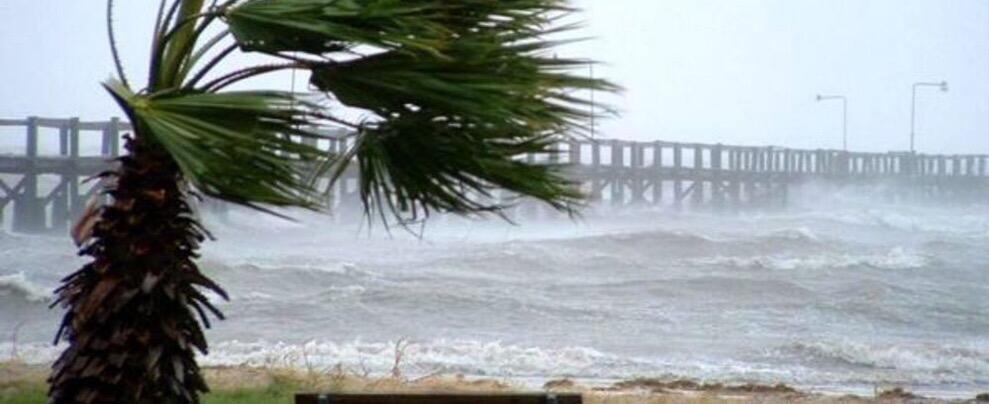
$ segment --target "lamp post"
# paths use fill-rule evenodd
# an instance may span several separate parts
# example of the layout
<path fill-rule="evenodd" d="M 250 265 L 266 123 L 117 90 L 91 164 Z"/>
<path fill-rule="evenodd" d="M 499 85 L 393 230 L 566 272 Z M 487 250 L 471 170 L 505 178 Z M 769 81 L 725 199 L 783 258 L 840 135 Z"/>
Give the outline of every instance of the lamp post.
<path fill-rule="evenodd" d="M 911 153 L 915 153 L 915 134 L 916 112 L 916 107 L 917 89 L 920 87 L 938 87 L 943 92 L 949 92 L 948 84 L 945 80 L 940 82 L 918 82 L 913 84 L 912 89 L 911 121 L 910 144 L 910 149 Z"/>
<path fill-rule="evenodd" d="M 842 143 L 844 151 L 848 151 L 847 126 L 847 98 L 842 95 L 817 95 L 815 99 L 819 102 L 831 100 L 839 100 L 842 102 L 843 110 L 843 130 Z"/>
<path fill-rule="evenodd" d="M 590 90 L 590 133 L 591 139 L 595 139 L 596 131 L 596 112 L 595 91 L 593 87 Z M 589 65 L 589 76 L 592 81 L 596 79 L 595 78 L 594 64 L 592 61 Z"/>

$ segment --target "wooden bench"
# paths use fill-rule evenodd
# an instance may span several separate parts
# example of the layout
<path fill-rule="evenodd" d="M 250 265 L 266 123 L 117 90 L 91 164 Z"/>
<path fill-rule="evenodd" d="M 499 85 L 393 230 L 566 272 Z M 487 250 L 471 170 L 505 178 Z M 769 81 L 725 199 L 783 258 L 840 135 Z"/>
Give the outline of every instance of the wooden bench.
<path fill-rule="evenodd" d="M 469 394 L 299 394 L 295 396 L 295 404 L 582 404 L 582 397 L 578 394 L 559 394 L 549 393 L 527 394 Z"/>

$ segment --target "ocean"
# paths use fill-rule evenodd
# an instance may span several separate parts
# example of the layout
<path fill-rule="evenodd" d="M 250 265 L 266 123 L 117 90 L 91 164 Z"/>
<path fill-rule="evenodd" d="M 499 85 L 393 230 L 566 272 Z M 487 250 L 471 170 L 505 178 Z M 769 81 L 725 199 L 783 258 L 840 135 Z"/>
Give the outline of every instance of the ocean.
<path fill-rule="evenodd" d="M 871 392 L 875 386 L 899 386 L 937 397 L 970 397 L 989 388 L 989 207 L 983 205 L 915 206 L 811 198 L 784 211 L 713 213 L 674 212 L 668 209 L 588 210 L 581 219 L 543 218 L 519 219 L 519 224 L 440 217 L 410 232 L 295 212 L 295 223 L 236 209 L 223 218 L 203 218 L 219 240 L 205 244 L 201 267 L 231 293 L 230 302 L 214 299 L 229 318 L 208 331 L 212 352 L 200 360 L 207 365 L 293 366 L 314 369 L 344 368 L 362 374 L 391 374 L 397 351 L 403 351 L 399 369 L 408 377 L 442 374 L 514 380 L 536 386 L 548 379 L 568 377 L 595 384 L 633 377 L 680 377 L 730 383 L 785 383 L 818 392 Z M 59 279 L 83 264 L 68 237 L 4 234 L 0 240 L 0 361 L 13 357 L 36 364 L 53 360 L 60 348 L 50 345 L 61 312 L 47 308 Z"/>

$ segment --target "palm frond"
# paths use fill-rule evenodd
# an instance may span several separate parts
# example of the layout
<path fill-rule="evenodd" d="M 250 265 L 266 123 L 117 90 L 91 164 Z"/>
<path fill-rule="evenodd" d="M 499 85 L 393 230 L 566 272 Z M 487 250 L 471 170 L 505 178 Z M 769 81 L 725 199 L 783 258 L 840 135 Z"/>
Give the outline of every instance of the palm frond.
<path fill-rule="evenodd" d="M 581 196 L 574 184 L 563 177 L 558 165 L 525 163 L 520 157 L 529 153 L 553 154 L 553 136 L 533 136 L 528 128 L 518 125 L 477 123 L 438 117 L 431 111 L 422 110 L 366 128 L 360 135 L 352 153 L 360 170 L 360 188 L 366 211 L 391 212 L 402 220 L 415 220 L 436 211 L 466 214 L 497 212 L 514 202 L 514 197 L 498 197 L 493 191 L 501 189 L 511 192 L 514 196 L 529 196 L 545 202 L 557 209 L 569 212 L 579 203 Z M 346 164 L 350 159 L 343 158 L 337 164 Z"/>
<path fill-rule="evenodd" d="M 453 115 L 490 120 L 523 120 L 538 128 L 559 128 L 563 125 L 575 126 L 587 119 L 587 100 L 568 95 L 574 90 L 613 91 L 617 88 L 606 81 L 568 74 L 567 70 L 577 66 L 586 66 L 587 61 L 541 56 L 539 52 L 554 45 L 551 41 L 516 44 L 503 44 L 496 38 L 471 35 L 454 42 L 447 49 L 448 58 L 425 57 L 399 52 L 389 52 L 345 62 L 322 65 L 312 69 L 311 84 L 347 105 L 373 111 L 383 117 L 421 108 L 439 109 Z"/>
<path fill-rule="evenodd" d="M 445 36 L 443 27 L 422 17 L 429 10 L 420 6 L 392 0 L 376 1 L 293 0 L 281 1 L 254 0 L 245 2 L 229 10 L 226 15 L 226 20 L 237 40 L 245 50 L 274 53 L 288 51 L 318 54 L 341 51 L 354 44 L 363 44 L 383 47 L 406 46 L 421 49 L 434 49 L 440 45 L 438 38 Z"/>
<path fill-rule="evenodd" d="M 228 10 L 225 18 L 244 49 L 273 53 L 294 51 L 321 54 L 336 52 L 360 45 L 369 45 L 384 49 L 422 51 L 436 55 L 442 54 L 447 43 L 462 33 L 472 30 L 491 30 L 501 33 L 529 30 L 548 21 L 550 12 L 568 10 L 563 0 L 512 0 L 502 1 L 480 0 L 248 0 Z"/>
<path fill-rule="evenodd" d="M 317 119 L 308 111 L 313 105 L 295 98 L 289 93 L 266 91 L 215 93 L 177 93 L 153 98 L 133 94 L 116 81 L 105 85 L 131 117 L 139 133 L 148 136 L 163 147 L 175 161 L 188 181 L 204 194 L 227 201 L 263 210 L 265 206 L 298 206 L 317 209 L 316 193 L 309 181 L 310 169 L 328 156 L 302 139 L 322 137 L 307 128 Z"/>

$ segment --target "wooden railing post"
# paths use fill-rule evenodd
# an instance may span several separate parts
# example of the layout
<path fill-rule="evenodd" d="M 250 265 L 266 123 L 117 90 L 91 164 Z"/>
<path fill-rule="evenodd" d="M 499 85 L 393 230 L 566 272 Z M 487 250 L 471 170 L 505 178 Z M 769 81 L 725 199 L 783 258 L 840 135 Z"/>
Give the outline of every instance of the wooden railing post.
<path fill-rule="evenodd" d="M 68 187 L 67 191 L 69 196 L 71 217 L 76 217 L 81 214 L 87 201 L 83 200 L 85 196 L 80 193 L 79 186 L 79 175 L 77 166 L 73 166 L 71 173 L 63 177 L 68 183 Z M 79 118 L 71 118 L 69 122 L 69 156 L 74 161 L 78 161 L 80 154 L 80 122 Z"/>
<path fill-rule="evenodd" d="M 601 150 L 599 141 L 594 140 L 596 141 L 592 141 L 592 163 L 593 167 L 597 168 L 601 166 Z"/>
<path fill-rule="evenodd" d="M 59 126 L 59 156 L 69 156 L 69 128 L 66 122 Z"/>
<path fill-rule="evenodd" d="M 120 123 L 120 119 L 114 116 L 106 125 L 103 131 L 103 138 L 101 150 L 101 154 L 105 156 L 116 157 L 119 155 Z"/>
<path fill-rule="evenodd" d="M 550 145 L 549 151 L 547 157 L 547 162 L 552 165 L 559 164 L 561 160 L 562 148 L 562 142 L 557 141 Z"/>
<path fill-rule="evenodd" d="M 569 155 L 568 159 L 569 164 L 576 166 L 582 164 L 582 145 L 579 141 L 573 140 L 569 140 Z"/>

